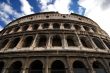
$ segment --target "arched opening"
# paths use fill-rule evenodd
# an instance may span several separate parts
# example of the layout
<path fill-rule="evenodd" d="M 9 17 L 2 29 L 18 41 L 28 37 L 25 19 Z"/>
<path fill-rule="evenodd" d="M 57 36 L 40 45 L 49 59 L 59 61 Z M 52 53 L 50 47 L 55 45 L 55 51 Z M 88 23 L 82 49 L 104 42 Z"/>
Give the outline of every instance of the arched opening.
<path fill-rule="evenodd" d="M 95 27 L 90 28 L 95 32 L 97 32 L 97 28 Z"/>
<path fill-rule="evenodd" d="M 83 26 L 86 31 L 89 31 L 91 29 L 89 27 L 85 26 Z"/>
<path fill-rule="evenodd" d="M 38 24 L 33 24 L 32 27 L 33 30 L 37 30 L 39 26 Z"/>
<path fill-rule="evenodd" d="M 80 37 L 81 42 L 83 46 L 88 48 L 92 48 L 92 44 L 89 38 L 85 36 L 81 36 L 83 37 Z"/>
<path fill-rule="evenodd" d="M 49 24 L 47 23 L 45 23 L 42 25 L 43 29 L 48 28 L 49 28 Z"/>
<path fill-rule="evenodd" d="M 27 30 L 29 26 L 27 25 L 25 25 L 22 27 L 22 31 L 27 31 Z"/>
<path fill-rule="evenodd" d="M 6 34 L 10 33 L 12 29 L 13 28 L 9 28 L 8 30 L 7 28 Z"/>
<path fill-rule="evenodd" d="M 16 32 L 21 28 L 19 27 L 15 27 L 13 31 Z"/>
<path fill-rule="evenodd" d="M 23 46 L 21 47 L 30 47 L 33 41 L 33 37 L 31 36 L 29 36 L 25 38 L 23 42 Z"/>
<path fill-rule="evenodd" d="M 1 39 L 0 49 L 1 47 L 1 49 L 5 47 L 9 41 L 9 39 L 5 39 L 5 40 L 2 41 Z"/>
<path fill-rule="evenodd" d="M 103 65 L 99 62 L 98 61 L 94 61 L 96 62 L 93 62 L 93 69 L 94 69 L 96 73 L 106 73 L 106 72 Z"/>
<path fill-rule="evenodd" d="M 0 64 L 0 73 L 2 73 L 4 66 L 4 62 L 1 61 Z"/>
<path fill-rule="evenodd" d="M 66 73 L 66 71 L 65 66 L 63 62 L 59 60 L 57 60 L 53 62 L 51 66 L 51 73 Z"/>
<path fill-rule="evenodd" d="M 39 36 L 39 37 L 37 46 L 40 47 L 46 47 L 47 39 L 48 38 L 44 35 L 43 35 Z"/>
<path fill-rule="evenodd" d="M 100 38 L 92 38 L 94 43 L 95 43 L 97 47 L 101 49 L 105 49 L 104 45 L 102 44 L 101 40 L 98 39 Z"/>
<path fill-rule="evenodd" d="M 75 61 L 73 64 L 73 72 L 76 73 L 88 73 L 88 72 L 85 66 L 82 62 L 78 61 Z"/>
<path fill-rule="evenodd" d="M 29 69 L 28 73 L 43 73 L 43 65 L 41 61 L 37 60 L 33 62 L 32 62 L 29 68 Z"/>
<path fill-rule="evenodd" d="M 67 38 L 66 38 L 68 46 L 78 46 L 78 42 L 79 43 L 76 37 L 74 36 L 67 36 Z"/>
<path fill-rule="evenodd" d="M 104 40 L 103 41 L 110 50 L 110 41 Z"/>
<path fill-rule="evenodd" d="M 70 24 L 65 23 L 64 26 L 64 28 L 69 29 L 71 28 Z"/>
<path fill-rule="evenodd" d="M 60 29 L 60 24 L 56 23 L 54 23 L 53 26 L 54 29 Z"/>
<path fill-rule="evenodd" d="M 81 27 L 78 25 L 74 25 L 75 29 L 77 30 L 81 30 Z"/>
<path fill-rule="evenodd" d="M 20 38 L 18 37 L 14 39 L 13 39 L 10 44 L 9 47 L 9 48 L 13 48 L 16 47 L 20 40 Z"/>
<path fill-rule="evenodd" d="M 22 63 L 19 61 L 17 61 L 13 63 L 9 68 L 9 72 L 7 73 L 21 73 L 22 69 Z"/>
<path fill-rule="evenodd" d="M 52 46 L 62 46 L 62 41 L 60 36 L 56 35 L 57 36 L 53 36 L 52 41 Z"/>

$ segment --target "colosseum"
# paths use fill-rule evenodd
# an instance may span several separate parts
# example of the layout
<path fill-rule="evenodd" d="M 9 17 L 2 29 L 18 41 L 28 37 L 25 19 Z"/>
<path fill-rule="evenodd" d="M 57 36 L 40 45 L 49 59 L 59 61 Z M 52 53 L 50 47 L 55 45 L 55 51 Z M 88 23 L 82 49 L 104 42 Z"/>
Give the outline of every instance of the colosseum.
<path fill-rule="evenodd" d="M 61 14 L 57 12 L 41 12 L 43 13 L 38 13 L 25 16 L 17 19 L 11 22 L 1 31 L 0 32 L 0 73 L 110 73 L 110 38 L 108 34 L 103 30 L 101 29 L 99 25 L 92 20 L 86 17 L 72 13 L 70 14 Z"/>

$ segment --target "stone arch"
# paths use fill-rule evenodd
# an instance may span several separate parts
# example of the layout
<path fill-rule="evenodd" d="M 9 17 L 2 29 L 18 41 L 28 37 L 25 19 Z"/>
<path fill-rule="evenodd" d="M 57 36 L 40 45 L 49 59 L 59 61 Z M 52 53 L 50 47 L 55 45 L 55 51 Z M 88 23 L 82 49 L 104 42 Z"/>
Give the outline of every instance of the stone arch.
<path fill-rule="evenodd" d="M 49 23 L 44 23 L 42 26 L 43 29 L 48 28 L 49 28 Z"/>
<path fill-rule="evenodd" d="M 74 35 L 70 35 L 66 37 L 67 42 L 68 46 L 78 46 L 79 44 L 77 37 Z"/>
<path fill-rule="evenodd" d="M 0 61 L 0 73 L 2 73 L 2 72 L 4 68 L 4 62 L 2 61 Z"/>
<path fill-rule="evenodd" d="M 93 68 L 96 73 L 106 73 L 104 66 L 98 61 L 94 61 L 92 65 Z"/>
<path fill-rule="evenodd" d="M 54 35 L 52 38 L 52 46 L 62 46 L 62 40 L 60 36 L 61 35 Z"/>
<path fill-rule="evenodd" d="M 83 26 L 83 27 L 86 31 L 90 31 L 90 28 L 87 26 Z"/>
<path fill-rule="evenodd" d="M 96 46 L 101 49 L 105 49 L 104 45 L 103 44 L 99 38 L 95 37 L 92 38 L 92 39 Z"/>
<path fill-rule="evenodd" d="M 3 48 L 8 44 L 9 40 L 10 39 L 6 39 L 2 41 L 1 39 L 0 45 L 1 50 Z"/>
<path fill-rule="evenodd" d="M 27 31 L 27 30 L 29 26 L 30 25 L 24 25 L 23 27 L 22 25 L 22 29 L 23 33 L 25 31 Z"/>
<path fill-rule="evenodd" d="M 62 24 L 64 25 L 64 28 L 69 29 L 71 28 L 71 25 L 67 23 Z"/>
<path fill-rule="evenodd" d="M 46 35 L 40 35 L 38 36 L 37 47 L 46 47 L 47 42 L 47 38 Z"/>
<path fill-rule="evenodd" d="M 32 62 L 29 67 L 28 73 L 43 73 L 43 64 L 40 60 L 36 60 Z"/>
<path fill-rule="evenodd" d="M 90 40 L 87 36 L 80 36 L 80 40 L 83 46 L 88 48 L 92 48 L 92 44 Z"/>
<path fill-rule="evenodd" d="M 38 24 L 33 24 L 32 27 L 33 30 L 37 30 L 39 26 Z"/>
<path fill-rule="evenodd" d="M 22 62 L 20 61 L 14 61 L 16 62 L 12 63 L 8 70 L 8 73 L 21 73 L 22 69 Z"/>
<path fill-rule="evenodd" d="M 58 23 L 54 23 L 53 26 L 54 29 L 60 29 L 60 24 Z"/>
<path fill-rule="evenodd" d="M 6 34 L 10 33 L 12 30 L 12 28 L 8 28 L 6 32 Z"/>
<path fill-rule="evenodd" d="M 55 60 L 51 65 L 51 73 L 66 73 L 66 71 L 65 66 L 63 62 L 59 60 Z"/>
<path fill-rule="evenodd" d="M 11 41 L 9 46 L 8 47 L 8 48 L 12 48 L 16 47 L 20 40 L 20 37 L 17 37 L 15 38 Z"/>
<path fill-rule="evenodd" d="M 14 28 L 13 32 L 16 32 L 21 28 L 18 26 Z"/>
<path fill-rule="evenodd" d="M 74 62 L 73 65 L 73 72 L 76 73 L 88 73 L 87 69 L 84 64 L 84 63 L 78 60 Z"/>
<path fill-rule="evenodd" d="M 78 25 L 74 25 L 75 29 L 77 30 L 81 30 L 81 27 Z"/>
<path fill-rule="evenodd" d="M 23 42 L 22 47 L 30 47 L 32 43 L 34 38 L 32 37 L 34 36 L 28 36 L 26 37 L 25 37 Z"/>

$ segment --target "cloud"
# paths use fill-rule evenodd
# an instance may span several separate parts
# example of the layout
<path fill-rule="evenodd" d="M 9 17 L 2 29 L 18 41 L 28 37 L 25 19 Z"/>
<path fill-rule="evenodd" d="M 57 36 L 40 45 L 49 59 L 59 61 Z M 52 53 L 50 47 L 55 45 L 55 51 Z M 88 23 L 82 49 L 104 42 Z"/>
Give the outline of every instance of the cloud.
<path fill-rule="evenodd" d="M 22 4 L 21 8 L 22 12 L 26 15 L 33 14 L 35 12 L 32 10 L 33 8 L 29 3 L 27 0 L 20 0 L 21 4 Z M 44 0 L 44 1 L 45 1 L 46 0 Z"/>
<path fill-rule="evenodd" d="M 53 2 L 52 4 L 52 0 L 37 0 L 40 2 L 41 6 L 41 11 L 45 12 L 46 11 L 55 11 L 56 13 L 56 11 L 60 13 L 64 13 L 65 14 L 73 12 L 74 11 L 70 10 L 70 4 L 73 2 L 70 0 L 64 0 L 66 1 L 62 0 L 55 0 L 54 4 Z"/>
<path fill-rule="evenodd" d="M 0 19 L 6 24 L 7 24 L 12 20 L 19 17 L 23 16 L 23 14 L 21 13 L 19 13 L 15 10 L 8 4 L 3 2 L 4 3 L 0 3 Z M 13 17 L 11 19 L 10 16 L 11 16 L 13 15 Z"/>
<path fill-rule="evenodd" d="M 109 21 L 110 17 L 110 6 L 106 5 L 104 6 L 108 8 L 104 9 L 103 8 L 103 4 L 109 2 L 108 0 L 104 1 L 106 0 L 79 0 L 79 2 L 78 2 L 80 6 L 84 7 L 86 9 L 85 13 L 85 17 L 86 16 L 92 19 L 96 22 L 97 22 L 99 26 L 103 29 L 110 35 L 110 28 L 109 30 L 110 26 L 110 19 Z"/>

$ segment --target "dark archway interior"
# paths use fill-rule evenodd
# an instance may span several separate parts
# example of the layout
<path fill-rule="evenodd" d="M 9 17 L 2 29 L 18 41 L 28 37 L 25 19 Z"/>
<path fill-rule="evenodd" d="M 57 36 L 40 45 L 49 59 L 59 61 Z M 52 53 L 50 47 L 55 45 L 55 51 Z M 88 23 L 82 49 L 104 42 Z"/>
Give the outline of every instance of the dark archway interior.
<path fill-rule="evenodd" d="M 18 62 L 15 62 L 10 66 L 9 71 L 8 73 L 21 73 L 22 69 L 22 63 L 20 61 L 16 61 Z"/>
<path fill-rule="evenodd" d="M 32 62 L 29 68 L 29 73 L 43 73 L 43 66 L 42 62 L 37 60 L 37 61 Z"/>
<path fill-rule="evenodd" d="M 97 73 L 106 73 L 106 72 L 103 66 L 100 62 L 97 61 L 93 63 L 93 68 L 96 72 Z"/>
<path fill-rule="evenodd" d="M 0 73 L 2 73 L 4 66 L 4 62 L 0 62 Z"/>
<path fill-rule="evenodd" d="M 73 64 L 73 69 L 74 73 L 88 73 L 88 72 L 83 63 L 79 61 L 75 61 Z"/>
<path fill-rule="evenodd" d="M 53 36 L 52 42 L 52 46 L 62 46 L 62 41 L 60 36 L 56 35 L 57 36 Z"/>
<path fill-rule="evenodd" d="M 66 69 L 65 68 L 64 63 L 58 60 L 57 60 L 53 62 L 51 66 L 51 73 L 66 73 Z"/>

